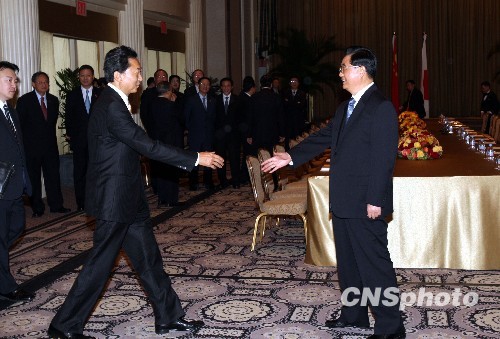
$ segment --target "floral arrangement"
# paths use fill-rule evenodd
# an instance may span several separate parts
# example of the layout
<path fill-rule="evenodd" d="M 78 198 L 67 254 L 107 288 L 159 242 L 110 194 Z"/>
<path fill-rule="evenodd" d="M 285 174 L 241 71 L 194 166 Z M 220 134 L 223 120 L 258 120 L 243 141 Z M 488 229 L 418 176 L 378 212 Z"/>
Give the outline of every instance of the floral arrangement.
<path fill-rule="evenodd" d="M 442 156 L 443 150 L 436 137 L 426 130 L 426 123 L 418 117 L 416 113 L 407 111 L 400 114 L 398 118 L 399 122 L 399 128 L 398 157 L 413 160 L 420 160 L 437 159 Z"/>

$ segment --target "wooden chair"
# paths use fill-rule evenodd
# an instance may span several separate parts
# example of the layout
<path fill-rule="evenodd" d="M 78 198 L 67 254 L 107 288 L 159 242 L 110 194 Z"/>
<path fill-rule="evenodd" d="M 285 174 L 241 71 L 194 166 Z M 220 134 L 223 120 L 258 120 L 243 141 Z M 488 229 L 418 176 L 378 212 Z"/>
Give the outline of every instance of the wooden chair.
<path fill-rule="evenodd" d="M 265 193 L 261 177 L 260 162 L 256 157 L 251 156 L 247 156 L 246 161 L 254 195 L 255 201 L 258 206 L 261 213 L 257 216 L 255 221 L 251 251 L 255 249 L 258 231 L 260 234 L 260 239 L 262 242 L 265 232 L 267 217 L 269 216 L 277 218 L 277 223 L 279 223 L 279 216 L 299 216 L 303 219 L 305 239 L 307 236 L 307 222 L 306 218 L 307 204 L 307 200 L 302 198 L 296 198 L 292 197 L 286 198 L 281 198 L 273 200 L 269 200 Z M 259 225 L 261 225 L 260 232 L 259 232 Z"/>

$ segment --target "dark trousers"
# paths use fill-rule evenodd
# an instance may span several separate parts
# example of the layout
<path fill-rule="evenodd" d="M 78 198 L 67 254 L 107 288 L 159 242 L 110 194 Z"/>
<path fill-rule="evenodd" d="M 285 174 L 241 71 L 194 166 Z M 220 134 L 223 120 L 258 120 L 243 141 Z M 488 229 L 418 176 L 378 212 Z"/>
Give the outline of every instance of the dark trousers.
<path fill-rule="evenodd" d="M 240 185 L 240 173 L 241 151 L 241 145 L 238 138 L 233 138 L 227 137 L 222 140 L 217 140 L 215 147 L 215 152 L 219 155 L 224 158 L 225 161 L 223 167 L 217 169 L 218 179 L 219 177 L 220 184 L 227 184 L 227 170 L 226 166 L 227 162 L 229 162 L 232 180 L 233 185 Z"/>
<path fill-rule="evenodd" d="M 256 151 L 254 146 L 247 143 L 246 139 L 242 141 L 243 147 L 242 146 L 243 153 L 243 158 L 241 166 L 240 176 L 240 180 L 242 183 L 246 183 L 250 181 L 250 178 L 246 162 L 246 158 L 248 155 L 255 156 L 257 155 L 257 151 Z"/>
<path fill-rule="evenodd" d="M 88 148 L 86 145 L 83 147 L 73 148 L 73 162 L 74 166 L 73 171 L 74 187 L 77 206 L 83 208 L 85 201 L 85 190 L 86 176 L 88 161 Z"/>
<path fill-rule="evenodd" d="M 17 289 L 18 285 L 15 280 L 10 271 L 9 256 L 9 249 L 22 233 L 24 229 L 25 221 L 25 211 L 22 196 L 14 200 L 6 200 L 0 199 L 0 293 L 5 294 L 9 293 Z"/>
<path fill-rule="evenodd" d="M 173 204 L 177 203 L 179 199 L 179 184 L 180 170 L 176 167 L 160 163 L 156 163 L 160 166 L 158 167 L 157 188 L 158 200 L 164 203 L 168 203 Z"/>
<path fill-rule="evenodd" d="M 102 292 L 111 272 L 120 249 L 123 248 L 140 279 L 142 285 L 153 307 L 156 324 L 168 324 L 183 316 L 184 312 L 176 293 L 172 288 L 170 279 L 163 269 L 162 260 L 158 245 L 153 233 L 147 202 L 143 199 L 135 220 L 132 224 L 128 224 L 111 221 L 97 220 L 94 235 L 94 245 L 88 258 L 63 304 L 52 321 L 52 325 L 63 332 L 82 333 L 85 323 Z"/>
<path fill-rule="evenodd" d="M 197 166 L 193 168 L 193 169 L 189 174 L 189 184 L 190 188 L 197 188 L 198 186 L 198 176 L 199 166 Z M 207 186 L 213 186 L 212 171 L 212 169 L 207 167 L 203 167 L 203 181 L 206 187 Z"/>
<path fill-rule="evenodd" d="M 342 219 L 333 215 L 333 224 L 337 261 L 338 274 L 341 291 L 345 291 L 348 287 L 355 287 L 362 292 L 364 288 L 369 288 L 373 295 L 376 288 L 381 288 L 381 299 L 378 306 L 370 305 L 376 320 L 374 330 L 374 334 L 384 334 L 395 333 L 402 329 L 403 324 L 399 308 L 399 302 L 392 306 L 386 306 L 382 304 L 382 300 L 392 301 L 382 297 L 386 288 L 397 288 L 396 276 L 387 246 L 387 224 L 384 220 L 358 219 Z M 362 306 L 358 304 L 351 306 L 342 306 L 341 317 L 344 321 L 361 326 L 369 326 L 368 313 L 368 306 Z M 362 298 L 359 294 L 356 298 Z"/>
<path fill-rule="evenodd" d="M 27 171 L 32 185 L 32 195 L 30 198 L 32 208 L 34 212 L 41 213 L 45 211 L 45 205 L 42 199 L 42 195 L 41 174 L 43 169 L 43 174 L 46 194 L 49 207 L 53 210 L 60 209 L 63 205 L 63 199 L 61 189 L 59 167 L 59 156 L 56 148 L 55 150 L 48 150 L 39 154 L 30 154 L 26 152 Z"/>

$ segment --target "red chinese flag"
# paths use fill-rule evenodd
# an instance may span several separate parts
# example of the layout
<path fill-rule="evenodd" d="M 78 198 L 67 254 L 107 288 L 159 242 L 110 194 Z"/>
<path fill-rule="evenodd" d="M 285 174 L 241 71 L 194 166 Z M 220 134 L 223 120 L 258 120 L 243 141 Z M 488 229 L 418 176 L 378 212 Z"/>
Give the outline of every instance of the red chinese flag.
<path fill-rule="evenodd" d="M 392 65 L 391 88 L 391 96 L 392 102 L 397 112 L 399 109 L 400 105 L 399 94 L 398 71 L 397 53 L 397 49 L 396 34 L 394 33 L 392 41 Z"/>
<path fill-rule="evenodd" d="M 423 94 L 424 100 L 424 106 L 426 113 L 426 118 L 430 117 L 429 116 L 429 86 L 428 81 L 429 77 L 428 72 L 427 58 L 426 47 L 426 42 L 427 36 L 424 32 L 423 38 L 422 53 L 422 67 L 421 82 L 421 86 L 420 88 Z"/>

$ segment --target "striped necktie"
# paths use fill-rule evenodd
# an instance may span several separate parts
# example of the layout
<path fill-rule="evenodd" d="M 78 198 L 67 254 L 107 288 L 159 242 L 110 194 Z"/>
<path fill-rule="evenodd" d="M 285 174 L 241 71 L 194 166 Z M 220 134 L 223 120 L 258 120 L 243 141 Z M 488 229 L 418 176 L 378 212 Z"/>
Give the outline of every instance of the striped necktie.
<path fill-rule="evenodd" d="M 352 114 L 356 102 L 354 98 L 351 98 L 348 105 L 346 117 L 346 124 Z"/>
<path fill-rule="evenodd" d="M 17 132 L 12 120 L 9 108 L 8 108 L 7 104 L 4 104 L 3 108 L 4 110 L 6 119 L 12 131 L 14 136 L 16 139 L 17 141 Z"/>
<path fill-rule="evenodd" d="M 89 90 L 87 89 L 86 91 L 85 106 L 87 113 L 88 115 L 90 111 L 90 103 L 89 94 Z"/>

